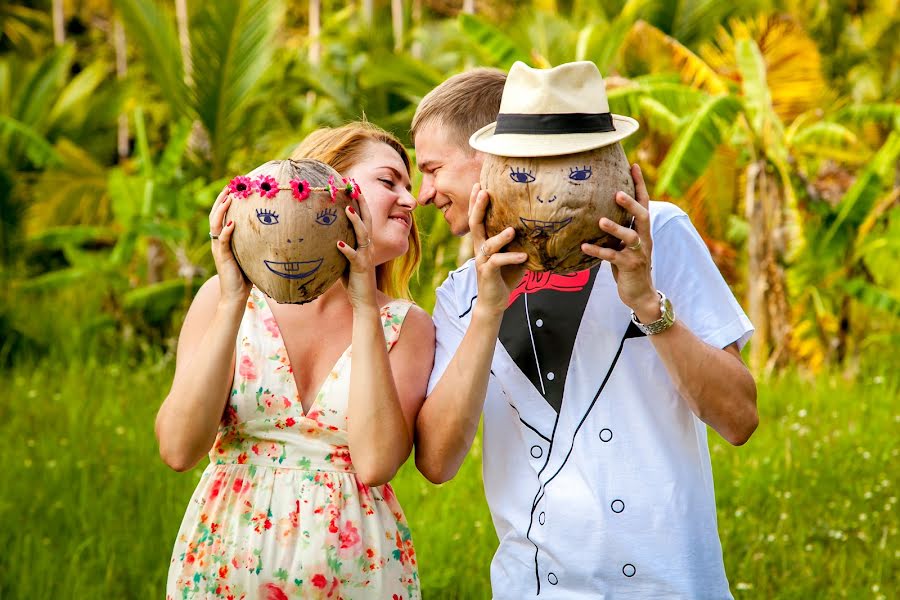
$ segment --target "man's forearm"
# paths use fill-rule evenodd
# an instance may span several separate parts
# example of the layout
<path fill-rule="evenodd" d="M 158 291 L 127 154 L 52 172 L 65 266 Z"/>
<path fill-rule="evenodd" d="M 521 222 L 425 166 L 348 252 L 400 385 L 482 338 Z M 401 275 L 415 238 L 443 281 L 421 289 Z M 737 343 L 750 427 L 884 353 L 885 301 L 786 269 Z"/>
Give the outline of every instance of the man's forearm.
<path fill-rule="evenodd" d="M 709 345 L 702 341 L 680 322 L 676 322 L 669 330 L 649 337 L 681 395 L 685 398 L 693 412 L 731 444 L 740 445 L 747 441 L 758 424 L 755 381 L 739 357 L 738 349 L 733 345 L 723 350 Z"/>
<path fill-rule="evenodd" d="M 433 483 L 442 483 L 452 478 L 458 471 L 476 435 L 486 395 L 493 355 L 503 314 L 484 309 L 480 310 L 476 303 L 470 324 L 452 359 L 431 394 L 426 399 L 418 415 L 416 427 L 416 465 L 420 472 Z"/>

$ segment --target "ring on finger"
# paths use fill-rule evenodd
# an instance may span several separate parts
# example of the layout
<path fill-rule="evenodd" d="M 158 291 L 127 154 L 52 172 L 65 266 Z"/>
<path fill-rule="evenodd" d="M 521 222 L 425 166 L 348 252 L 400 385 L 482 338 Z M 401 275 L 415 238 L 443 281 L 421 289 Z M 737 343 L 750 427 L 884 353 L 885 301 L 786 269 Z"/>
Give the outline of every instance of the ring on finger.
<path fill-rule="evenodd" d="M 209 235 L 210 239 L 213 240 L 217 240 L 219 239 L 219 235 L 215 234 L 213 234 L 210 230 Z"/>
<path fill-rule="evenodd" d="M 486 259 L 490 258 L 491 254 L 487 251 L 486 245 L 486 241 L 482 243 L 479 249 L 479 253 Z"/>
<path fill-rule="evenodd" d="M 634 244 L 627 247 L 630 250 L 636 251 L 639 250 L 642 246 L 642 240 L 639 238 L 637 242 Z"/>
<path fill-rule="evenodd" d="M 371 239 L 362 244 L 358 244 L 357 249 L 361 249 L 367 247 L 371 244 Z"/>

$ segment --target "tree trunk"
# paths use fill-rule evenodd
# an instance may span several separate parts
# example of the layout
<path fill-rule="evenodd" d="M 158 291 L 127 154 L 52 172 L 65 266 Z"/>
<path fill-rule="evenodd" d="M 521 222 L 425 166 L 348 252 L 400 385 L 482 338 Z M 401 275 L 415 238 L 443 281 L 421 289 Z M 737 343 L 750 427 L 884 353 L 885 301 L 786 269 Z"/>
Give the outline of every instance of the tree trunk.
<path fill-rule="evenodd" d="M 176 16 L 177 25 L 184 72 L 184 82 L 188 87 L 192 87 L 193 83 L 192 78 L 192 62 L 189 23 L 187 4 L 187 0 L 175 0 Z"/>
<path fill-rule="evenodd" d="M 308 58 L 309 64 L 313 67 L 318 67 L 321 61 L 321 42 L 320 38 L 321 22 L 321 4 L 320 0 L 309 0 L 309 34 L 310 44 L 308 52 Z M 316 93 L 311 90 L 307 92 L 307 104 L 311 106 L 316 101 Z"/>
<path fill-rule="evenodd" d="M 127 74 L 127 48 L 126 43 L 125 30 L 119 18 L 115 17 L 113 21 L 113 39 L 116 67 L 116 76 L 119 81 L 123 80 Z M 118 118 L 117 143 L 117 149 L 118 157 L 120 162 L 129 156 L 129 145 L 130 135 L 129 130 L 128 117 L 126 112 L 122 112 Z"/>
<path fill-rule="evenodd" d="M 411 12 L 412 28 L 417 33 L 422 24 L 422 0 L 413 0 Z M 423 50 L 421 42 L 419 39 L 414 39 L 411 45 L 410 52 L 413 58 L 421 60 L 423 55 Z"/>
<path fill-rule="evenodd" d="M 403 0 L 391 0 L 392 26 L 394 45 L 394 52 L 400 52 L 403 50 L 403 29 L 404 13 Z"/>
<path fill-rule="evenodd" d="M 54 46 L 61 46 L 65 41 L 65 25 L 63 0 L 52 0 L 52 18 L 54 42 Z"/>
<path fill-rule="evenodd" d="M 784 365 L 789 358 L 790 314 L 785 276 L 783 267 L 786 250 L 786 226 L 782 209 L 783 201 L 783 192 L 780 181 L 769 173 L 764 158 L 750 164 L 747 169 L 746 178 L 745 211 L 750 230 L 748 242 L 748 273 L 749 317 L 755 328 L 749 364 L 755 373 L 768 372 Z"/>
<path fill-rule="evenodd" d="M 374 22 L 374 0 L 362 0 L 362 17 L 365 24 L 370 25 Z"/>

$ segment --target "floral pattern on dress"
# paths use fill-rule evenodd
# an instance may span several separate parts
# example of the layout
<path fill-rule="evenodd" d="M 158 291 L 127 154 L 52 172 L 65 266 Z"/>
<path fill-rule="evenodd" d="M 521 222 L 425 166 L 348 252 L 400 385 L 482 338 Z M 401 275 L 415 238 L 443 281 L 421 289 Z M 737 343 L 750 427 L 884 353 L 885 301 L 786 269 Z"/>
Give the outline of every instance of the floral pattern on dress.
<path fill-rule="evenodd" d="M 344 350 L 317 394 L 308 412 L 304 413 L 280 331 L 263 293 L 253 287 L 237 337 L 234 382 L 206 468 L 188 506 L 175 543 L 167 581 L 167 600 L 206 598 L 246 600 L 389 598 L 398 600 L 420 598 L 416 556 L 406 518 L 389 484 L 369 488 L 356 476 L 349 451 L 347 432 L 347 409 L 352 349 Z M 388 351 L 395 345 L 411 302 L 396 300 L 382 308 L 381 314 Z"/>

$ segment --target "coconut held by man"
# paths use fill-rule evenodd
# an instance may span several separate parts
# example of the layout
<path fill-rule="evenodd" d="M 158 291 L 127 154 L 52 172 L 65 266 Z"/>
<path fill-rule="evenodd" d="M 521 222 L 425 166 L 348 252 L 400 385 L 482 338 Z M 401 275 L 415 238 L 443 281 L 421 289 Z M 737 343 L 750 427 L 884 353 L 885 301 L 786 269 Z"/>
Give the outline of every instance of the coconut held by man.
<path fill-rule="evenodd" d="M 516 237 L 505 249 L 511 252 L 524 252 L 528 255 L 527 270 L 565 274 L 589 268 L 601 260 L 581 252 L 581 243 L 589 243 L 604 247 L 617 247 L 621 241 L 599 229 L 598 222 L 603 216 L 625 227 L 630 224 L 631 216 L 615 202 L 615 194 L 620 190 L 634 197 L 635 192 L 628 162 L 620 141 L 639 129 L 635 119 L 610 113 L 603 79 L 594 63 L 584 61 L 564 64 L 552 69 L 533 69 L 518 61 L 510 69 L 504 89 L 497 121 L 475 132 L 470 139 L 470 146 L 486 154 L 481 173 L 481 187 L 491 195 L 485 223 L 488 236 L 494 236 L 510 226 L 516 230 Z"/>
<path fill-rule="evenodd" d="M 232 247 L 236 260 L 249 281 L 271 298 L 280 303 L 304 303 L 315 299 L 338 280 L 349 263 L 336 247 L 338 240 L 356 246 L 355 232 L 344 210 L 350 204 L 358 211 L 359 187 L 351 180 L 345 180 L 331 167 L 318 160 L 271 160 L 243 176 L 234 177 L 229 185 L 229 192 L 234 198 L 225 220 L 235 222 Z"/>

